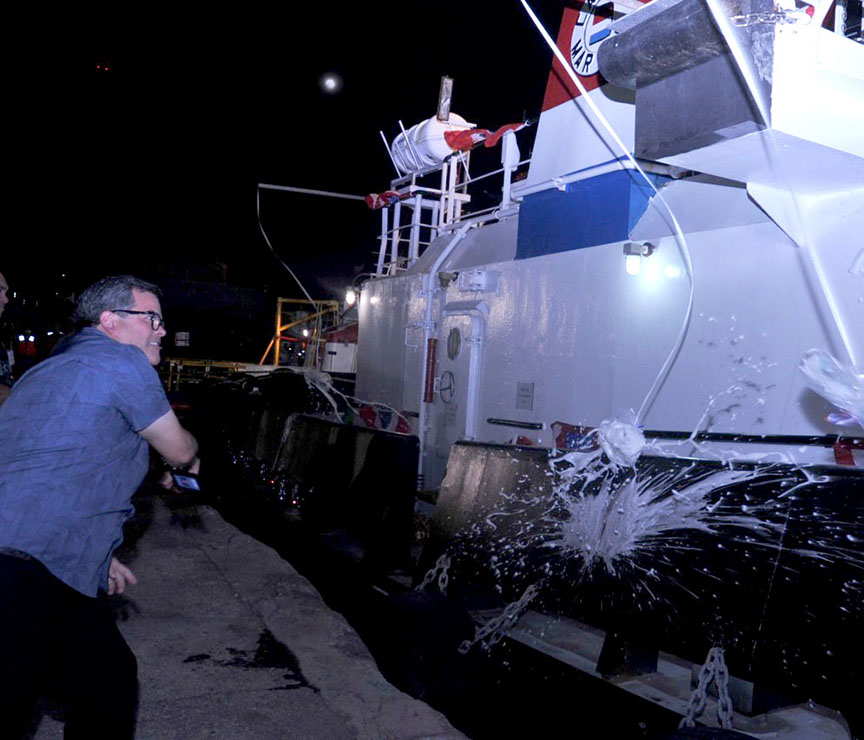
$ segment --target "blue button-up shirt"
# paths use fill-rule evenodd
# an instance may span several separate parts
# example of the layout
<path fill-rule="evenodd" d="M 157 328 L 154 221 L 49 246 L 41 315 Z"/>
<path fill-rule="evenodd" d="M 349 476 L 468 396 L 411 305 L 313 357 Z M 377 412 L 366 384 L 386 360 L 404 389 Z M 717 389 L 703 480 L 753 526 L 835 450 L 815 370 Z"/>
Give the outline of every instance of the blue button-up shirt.
<path fill-rule="evenodd" d="M 154 368 L 140 348 L 115 341 L 92 327 L 70 338 L 62 349 L 24 374 L 0 409 L 0 546 L 31 554 L 59 579 L 86 595 L 95 596 L 99 588 L 105 588 L 111 555 L 122 540 L 122 525 L 133 512 L 131 498 L 148 470 L 148 444 L 138 433 L 170 410 L 170 405 Z"/>

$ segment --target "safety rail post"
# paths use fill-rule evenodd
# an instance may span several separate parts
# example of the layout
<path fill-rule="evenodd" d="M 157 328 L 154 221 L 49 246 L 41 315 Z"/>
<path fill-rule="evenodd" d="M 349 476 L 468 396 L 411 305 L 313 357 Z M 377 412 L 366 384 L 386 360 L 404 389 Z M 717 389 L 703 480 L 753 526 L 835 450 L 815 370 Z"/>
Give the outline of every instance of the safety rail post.
<path fill-rule="evenodd" d="M 501 159 L 503 170 L 503 179 L 501 208 L 507 208 L 513 203 L 511 187 L 513 173 L 517 168 L 520 158 L 520 153 L 514 131 L 506 131 L 503 137 Z"/>
<path fill-rule="evenodd" d="M 445 226 L 448 223 L 447 218 L 447 189 L 448 177 L 449 161 L 445 160 L 442 164 L 441 169 L 441 177 L 439 203 L 440 201 L 438 228 Z"/>
<path fill-rule="evenodd" d="M 458 169 L 459 165 L 458 160 L 452 159 L 449 165 L 447 193 L 447 222 L 452 223 L 458 218 L 456 208 L 456 188 L 458 181 Z"/>
<path fill-rule="evenodd" d="M 435 201 L 432 207 L 432 212 L 430 236 L 430 243 L 439 235 L 439 221 L 440 201 Z"/>
<path fill-rule="evenodd" d="M 401 239 L 401 202 L 397 201 L 393 207 L 393 218 L 391 243 L 390 258 L 390 264 L 388 270 L 388 274 L 395 274 L 398 264 L 398 255 L 399 243 Z"/>
<path fill-rule="evenodd" d="M 470 202 L 470 197 L 467 191 L 470 180 L 469 169 L 471 150 L 465 152 L 461 152 L 458 160 L 455 165 L 454 200 L 455 198 L 454 221 L 460 221 L 463 203 Z M 459 164 L 461 164 L 464 171 L 465 177 L 460 187 L 459 180 Z M 457 188 L 462 190 L 459 194 L 456 193 Z"/>
<path fill-rule="evenodd" d="M 381 235 L 380 240 L 379 253 L 376 270 L 376 275 L 382 275 L 384 267 L 388 242 L 388 219 L 389 207 L 383 207 L 381 210 L 382 223 L 381 224 Z"/>
<path fill-rule="evenodd" d="M 423 199 L 421 193 L 416 193 L 414 197 L 414 205 L 413 209 L 408 258 L 407 267 L 413 265 L 419 257 L 419 246 L 420 230 L 422 223 Z"/>
<path fill-rule="evenodd" d="M 277 308 L 275 320 L 275 327 L 274 338 L 275 342 L 274 349 L 274 364 L 277 368 L 280 363 L 281 337 L 282 325 L 282 316 L 283 300 L 281 297 L 277 299 Z"/>

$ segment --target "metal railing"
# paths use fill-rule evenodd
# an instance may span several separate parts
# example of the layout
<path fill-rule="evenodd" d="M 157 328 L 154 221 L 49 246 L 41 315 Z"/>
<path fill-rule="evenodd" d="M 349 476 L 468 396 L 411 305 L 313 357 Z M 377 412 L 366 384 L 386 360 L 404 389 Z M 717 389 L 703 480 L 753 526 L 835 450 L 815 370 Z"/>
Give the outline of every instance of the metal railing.
<path fill-rule="evenodd" d="M 173 358 L 165 358 L 160 373 L 168 391 L 173 392 L 179 391 L 182 386 L 196 385 L 206 381 L 229 377 L 237 373 L 252 373 L 269 372 L 272 368 L 259 366 L 251 363 L 205 359 Z"/>
<path fill-rule="evenodd" d="M 514 132 L 507 132 L 502 138 L 501 167 L 472 178 L 470 172 L 470 152 L 455 151 L 439 165 L 414 172 L 391 181 L 391 189 L 400 194 L 401 199 L 381 209 L 381 226 L 376 271 L 376 275 L 392 275 L 409 269 L 440 233 L 447 231 L 467 219 L 488 215 L 491 219 L 511 214 L 518 202 L 511 189 L 514 174 L 531 160 L 519 160 L 519 151 Z M 480 183 L 497 176 L 502 178 L 500 194 L 494 205 L 471 212 L 472 191 Z M 411 210 L 410 217 L 403 221 L 403 208 Z M 427 184 L 432 177 L 438 180 L 436 187 Z"/>

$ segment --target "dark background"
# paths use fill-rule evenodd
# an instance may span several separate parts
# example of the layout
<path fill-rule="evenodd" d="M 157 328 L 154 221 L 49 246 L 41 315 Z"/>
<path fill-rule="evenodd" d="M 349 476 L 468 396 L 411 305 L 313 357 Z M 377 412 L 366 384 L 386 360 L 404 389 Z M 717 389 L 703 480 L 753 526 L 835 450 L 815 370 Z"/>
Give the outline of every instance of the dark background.
<path fill-rule="evenodd" d="M 552 55 L 517 0 L 493 3 L 314 3 L 190 9 L 96 4 L 91 32 L 96 65 L 95 78 L 54 83 L 24 115 L 21 147 L 30 163 L 10 206 L 28 233 L 4 247 L 0 266 L 16 295 L 6 312 L 0 335 L 13 344 L 19 332 L 42 333 L 64 323 L 75 294 L 102 275 L 132 272 L 161 284 L 166 292 L 163 308 L 171 331 L 193 328 L 192 356 L 257 362 L 271 334 L 276 296 L 301 297 L 299 288 L 262 239 L 256 213 L 257 182 L 365 195 L 386 190 L 395 174 L 378 131 L 393 139 L 400 119 L 407 128 L 435 113 L 441 75 L 455 78 L 452 111 L 488 129 L 538 116 Z M 341 298 L 355 274 L 373 269 L 380 216 L 361 202 L 261 190 L 261 220 L 275 251 L 296 273 L 314 299 Z M 531 3 L 554 37 L 564 0 L 545 0 Z M 345 82 L 339 94 L 323 94 L 319 78 L 332 70 Z M 523 157 L 529 154 L 533 129 L 520 139 Z M 500 157 L 498 148 L 477 155 Z"/>

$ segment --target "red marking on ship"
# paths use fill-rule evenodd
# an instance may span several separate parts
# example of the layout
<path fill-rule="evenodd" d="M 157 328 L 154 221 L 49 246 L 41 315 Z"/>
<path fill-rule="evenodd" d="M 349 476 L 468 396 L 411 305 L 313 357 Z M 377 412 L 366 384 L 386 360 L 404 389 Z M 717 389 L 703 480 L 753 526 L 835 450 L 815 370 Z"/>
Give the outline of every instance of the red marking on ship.
<path fill-rule="evenodd" d="M 864 450 L 864 439 L 850 438 L 839 438 L 833 447 L 835 458 L 835 463 L 838 465 L 854 466 L 856 463 L 854 457 L 853 450 Z"/>
<path fill-rule="evenodd" d="M 579 425 L 573 425 L 560 421 L 551 423 L 551 429 L 555 437 L 555 449 L 585 452 L 592 451 L 599 449 L 599 440 L 594 427 Z"/>
<path fill-rule="evenodd" d="M 593 2 L 589 0 L 585 2 L 576 2 L 564 9 L 556 43 L 563 56 L 570 59 L 585 89 L 589 92 L 596 89 L 607 82 L 597 70 L 596 52 L 600 42 L 591 43 L 591 39 L 601 32 L 602 26 L 612 23 L 614 6 L 614 2 Z M 553 58 L 552 69 L 549 76 L 542 106 L 544 112 L 561 104 L 579 97 L 581 93 L 557 58 Z"/>

